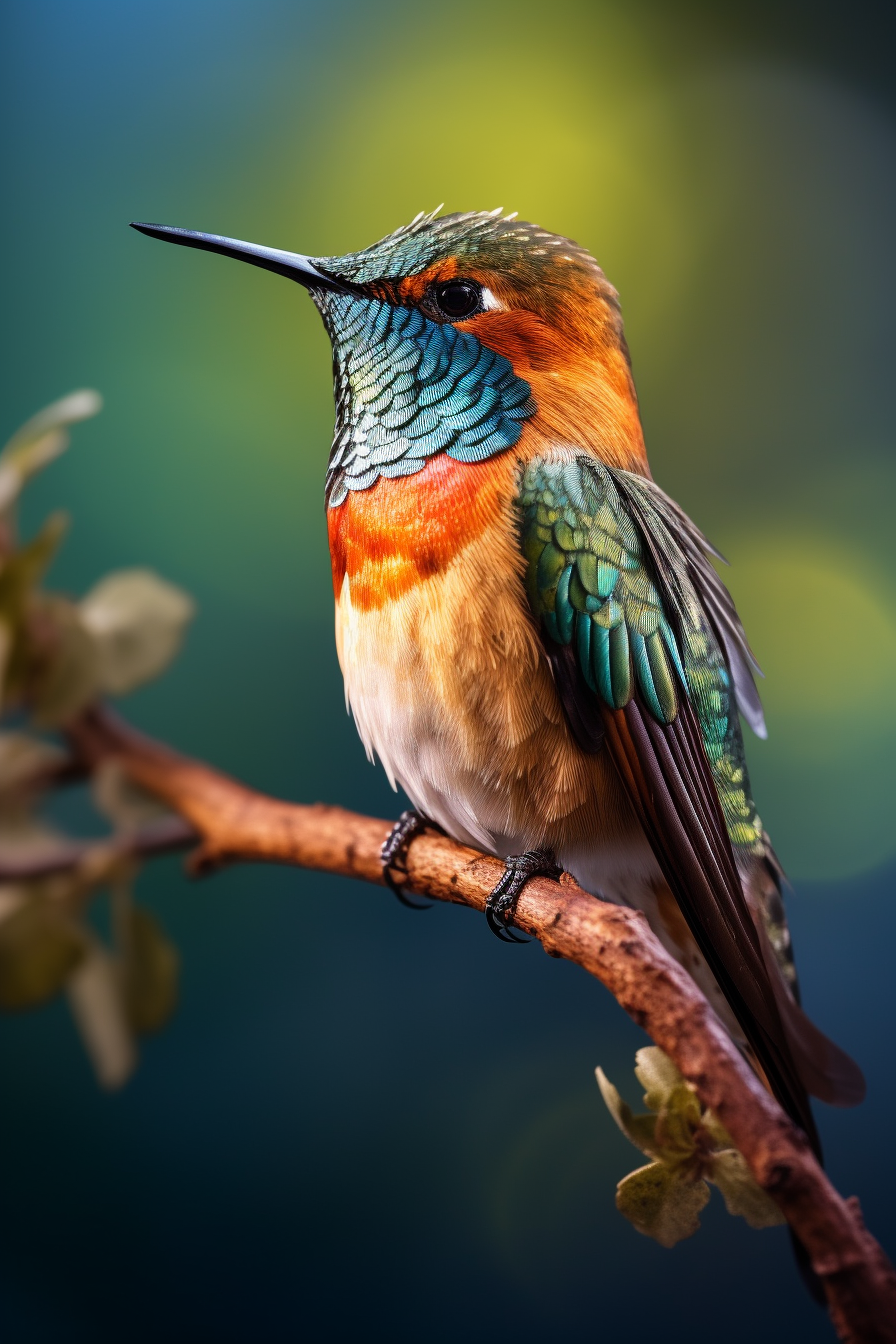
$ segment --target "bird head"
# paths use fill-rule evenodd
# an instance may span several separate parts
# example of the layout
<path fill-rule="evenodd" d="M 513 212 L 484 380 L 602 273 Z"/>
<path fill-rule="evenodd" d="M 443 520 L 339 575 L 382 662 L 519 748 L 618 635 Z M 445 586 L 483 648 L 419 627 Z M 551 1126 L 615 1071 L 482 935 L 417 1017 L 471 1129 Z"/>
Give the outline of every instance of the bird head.
<path fill-rule="evenodd" d="M 423 215 L 364 250 L 336 257 L 311 257 L 209 234 L 143 223 L 132 226 L 150 236 L 236 258 L 296 280 L 309 291 L 325 322 L 333 347 L 337 423 L 328 476 L 328 501 L 337 506 L 351 489 L 366 489 L 380 477 L 410 476 L 440 452 L 463 462 L 480 462 L 517 445 L 528 422 L 531 442 L 566 443 L 597 453 L 606 463 L 646 473 L 646 458 L 617 294 L 591 255 L 574 242 L 497 211 Z"/>

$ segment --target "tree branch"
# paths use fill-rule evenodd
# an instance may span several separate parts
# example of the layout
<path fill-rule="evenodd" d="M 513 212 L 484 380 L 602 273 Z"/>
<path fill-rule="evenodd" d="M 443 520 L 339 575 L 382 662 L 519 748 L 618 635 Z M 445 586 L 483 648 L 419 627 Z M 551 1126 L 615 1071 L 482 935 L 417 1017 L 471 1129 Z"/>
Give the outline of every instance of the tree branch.
<path fill-rule="evenodd" d="M 22 775 L 0 786 L 0 801 L 7 795 L 37 794 L 81 781 L 87 777 L 89 770 L 86 762 L 73 755 L 67 755 L 41 764 L 29 774 Z"/>
<path fill-rule="evenodd" d="M 857 1199 L 842 1199 L 817 1163 L 805 1139 L 750 1070 L 695 983 L 661 946 L 641 913 L 594 899 L 565 875 L 559 884 L 540 878 L 529 881 L 516 906 L 516 926 L 540 941 L 549 955 L 574 961 L 603 983 L 632 1018 L 675 1063 L 701 1099 L 726 1128 L 760 1184 L 773 1198 L 807 1251 L 826 1292 L 833 1322 L 840 1338 L 853 1344 L 893 1344 L 896 1339 L 896 1274 L 876 1240 L 865 1229 Z M 78 755 L 90 765 L 114 758 L 132 779 L 162 799 L 191 824 L 202 840 L 188 864 L 196 874 L 236 861 L 263 861 L 296 865 L 383 884 L 379 854 L 390 824 L 326 805 L 300 806 L 269 798 L 136 732 L 105 710 L 93 710 L 71 727 L 70 736 Z M 464 847 L 442 835 L 426 832 L 410 845 L 405 886 L 409 892 L 481 909 L 503 870 L 500 861 Z"/>
<path fill-rule="evenodd" d="M 179 816 L 158 818 L 135 832 L 82 841 L 63 841 L 30 857 L 8 858 L 0 856 L 0 884 L 34 881 L 78 869 L 90 869 L 103 872 L 126 860 L 141 860 L 192 847 L 200 842 L 201 837 L 193 827 Z"/>

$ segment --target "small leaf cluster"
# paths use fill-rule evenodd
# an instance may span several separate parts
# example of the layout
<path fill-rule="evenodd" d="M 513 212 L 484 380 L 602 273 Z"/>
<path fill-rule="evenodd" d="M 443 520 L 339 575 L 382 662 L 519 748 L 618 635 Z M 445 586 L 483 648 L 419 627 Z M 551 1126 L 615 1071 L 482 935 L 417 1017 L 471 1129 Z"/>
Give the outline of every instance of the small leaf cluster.
<path fill-rule="evenodd" d="M 123 695 L 162 673 L 176 655 L 195 607 L 183 591 L 143 568 L 110 573 L 79 600 L 44 588 L 44 578 L 68 526 L 64 514 L 53 514 L 30 540 L 21 539 L 16 506 L 28 481 L 66 450 L 71 425 L 96 414 L 102 405 L 97 393 L 83 390 L 61 399 L 25 423 L 0 453 L 0 1010 L 30 1009 L 64 993 L 101 1084 L 118 1087 L 136 1065 L 136 1035 L 161 1027 L 176 1003 L 179 956 L 152 914 L 134 901 L 133 886 L 139 867 L 122 841 L 161 815 L 159 804 L 137 790 L 111 764 L 93 772 L 90 782 L 93 804 L 110 829 L 107 839 L 85 845 L 47 821 L 45 804 L 51 790 L 79 771 L 66 740 L 66 725 L 102 697 Z M 111 939 L 101 940 L 86 917 L 94 896 L 109 898 Z"/>
<path fill-rule="evenodd" d="M 741 1153 L 734 1148 L 731 1138 L 712 1112 L 702 1107 L 698 1097 L 671 1060 L 656 1046 L 637 1051 L 635 1074 L 645 1092 L 644 1101 L 649 1113 L 635 1115 L 600 1068 L 595 1071 L 603 1099 L 622 1133 L 652 1161 L 627 1175 L 617 1186 L 616 1206 L 638 1231 L 670 1248 L 699 1229 L 699 1214 L 710 1198 L 709 1182 L 720 1188 L 729 1214 L 743 1217 L 752 1228 L 765 1228 L 785 1222 L 778 1207 L 755 1180 Z"/>
<path fill-rule="evenodd" d="M 102 695 L 122 695 L 161 673 L 176 654 L 194 610 L 190 597 L 146 569 L 120 571 L 107 576 L 79 601 L 41 589 L 42 580 L 68 528 L 65 514 L 53 513 L 34 537 L 22 544 L 18 536 L 16 505 L 25 483 L 66 449 L 70 424 L 96 414 L 102 405 L 96 392 L 79 391 L 55 403 L 24 424 L 0 453 L 0 707 L 25 711 L 39 727 L 57 728 Z"/>

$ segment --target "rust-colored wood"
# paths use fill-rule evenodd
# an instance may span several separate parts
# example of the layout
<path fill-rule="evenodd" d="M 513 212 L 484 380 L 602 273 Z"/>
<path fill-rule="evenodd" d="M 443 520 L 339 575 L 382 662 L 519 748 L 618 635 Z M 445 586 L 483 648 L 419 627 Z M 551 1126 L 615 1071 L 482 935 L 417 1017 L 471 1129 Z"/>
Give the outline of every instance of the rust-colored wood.
<path fill-rule="evenodd" d="M 840 1197 L 817 1162 L 806 1141 L 746 1064 L 697 986 L 664 949 L 639 912 L 596 900 L 565 876 L 560 883 L 533 878 L 524 889 L 516 909 L 516 926 L 541 942 L 547 953 L 576 963 L 603 983 L 625 1010 L 674 1061 L 704 1104 L 719 1117 L 762 1187 L 772 1196 L 808 1253 L 827 1294 L 831 1317 L 840 1339 L 853 1344 L 896 1344 L 896 1274 L 878 1243 L 865 1228 L 857 1199 Z M 195 873 L 233 862 L 262 861 L 296 865 L 383 884 L 378 852 L 391 824 L 329 806 L 292 804 L 267 797 L 198 762 L 186 758 L 140 734 L 104 710 L 94 710 L 71 729 L 72 745 L 89 766 L 114 757 L 132 778 L 165 801 L 193 826 L 202 839 L 188 863 Z M 408 853 L 406 889 L 412 893 L 481 909 L 503 870 L 499 861 L 428 831 L 414 839 Z"/>

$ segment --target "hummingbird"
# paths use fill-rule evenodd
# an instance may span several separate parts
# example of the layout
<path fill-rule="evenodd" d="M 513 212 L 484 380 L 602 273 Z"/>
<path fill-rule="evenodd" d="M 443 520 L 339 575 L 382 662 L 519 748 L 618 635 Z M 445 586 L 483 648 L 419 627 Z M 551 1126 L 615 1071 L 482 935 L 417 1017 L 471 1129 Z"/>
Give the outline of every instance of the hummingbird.
<path fill-rule="evenodd" d="M 863 1099 L 860 1069 L 803 1013 L 782 896 L 783 873 L 756 808 L 746 764 L 741 718 L 760 737 L 767 731 L 753 675 L 759 671 L 734 605 L 712 561 L 723 559 L 650 473 L 618 295 L 585 247 L 499 211 L 423 214 L 373 245 L 348 255 L 313 257 L 215 235 L 143 222 L 132 227 L 163 240 L 236 258 L 296 281 L 309 292 L 331 338 L 336 422 L 325 487 L 338 651 L 349 706 L 365 747 L 412 802 L 383 848 L 384 874 L 396 888 L 403 854 L 415 830 L 428 823 L 505 861 L 505 872 L 487 903 L 489 926 L 511 940 L 515 901 L 529 875 L 567 871 L 594 897 L 640 909 L 663 944 L 696 981 L 757 1073 L 821 1155 L 809 1096 L 847 1106 Z"/>

